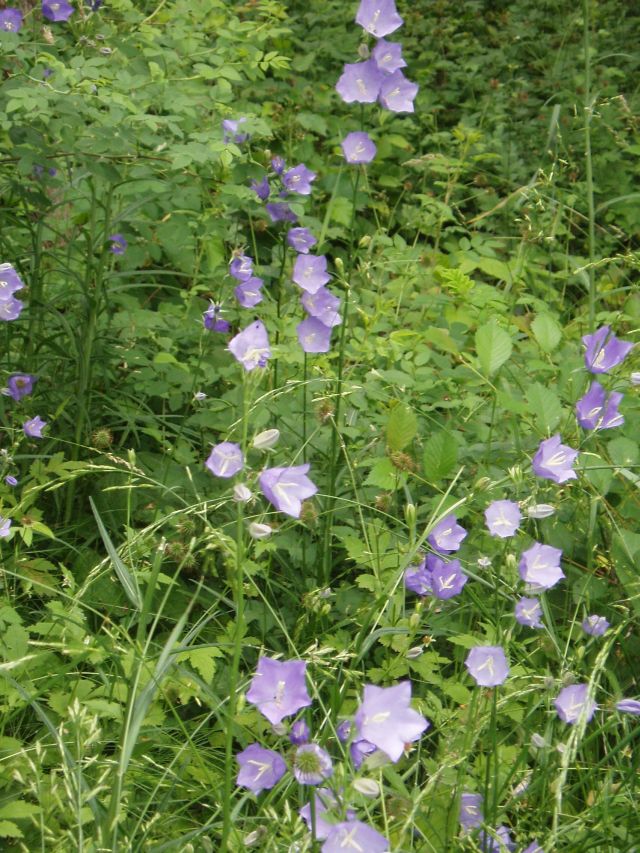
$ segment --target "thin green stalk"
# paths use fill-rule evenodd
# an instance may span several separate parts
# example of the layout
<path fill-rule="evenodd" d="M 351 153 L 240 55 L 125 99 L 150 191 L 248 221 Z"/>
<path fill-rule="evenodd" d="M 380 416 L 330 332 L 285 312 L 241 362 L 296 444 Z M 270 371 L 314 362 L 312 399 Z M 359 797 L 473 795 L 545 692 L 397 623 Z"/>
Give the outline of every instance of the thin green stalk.
<path fill-rule="evenodd" d="M 592 333 L 595 328 L 595 306 L 597 297 L 594 266 L 595 260 L 595 213 L 591 140 L 591 122 L 593 114 L 593 106 L 591 92 L 590 26 L 590 11 L 589 6 L 590 0 L 583 0 L 583 20 L 584 24 L 583 39 L 585 83 L 585 104 L 584 108 L 585 120 L 585 155 L 588 211 L 588 243 L 589 265 L 587 271 L 589 282 L 588 302 L 589 314 L 589 329 Z"/>
<path fill-rule="evenodd" d="M 283 229 L 282 238 L 282 243 L 281 248 L 282 252 L 280 269 L 276 285 L 276 304 L 277 324 L 275 336 L 275 345 L 277 346 L 279 342 L 280 332 L 280 323 L 282 307 L 282 293 L 284 272 L 287 254 L 286 237 L 286 233 Z M 274 362 L 273 379 L 273 388 L 277 390 L 278 384 L 278 367 L 279 363 L 277 357 Z"/>

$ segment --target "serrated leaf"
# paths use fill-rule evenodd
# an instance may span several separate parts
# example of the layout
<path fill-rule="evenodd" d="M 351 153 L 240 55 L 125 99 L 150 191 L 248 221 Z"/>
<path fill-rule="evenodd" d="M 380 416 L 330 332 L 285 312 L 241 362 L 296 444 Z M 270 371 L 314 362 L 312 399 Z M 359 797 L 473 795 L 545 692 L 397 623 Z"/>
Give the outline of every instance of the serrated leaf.
<path fill-rule="evenodd" d="M 0 807 L 0 820 L 11 819 L 23 819 L 39 813 L 40 809 L 37 805 L 21 800 L 15 800 Z"/>
<path fill-rule="evenodd" d="M 386 490 L 393 490 L 396 486 L 399 472 L 393 465 L 389 458 L 384 457 L 377 461 L 373 466 L 365 481 L 365 485 L 371 485 Z"/>
<path fill-rule="evenodd" d="M 512 274 L 508 265 L 504 262 L 496 258 L 483 257 L 477 260 L 476 266 L 486 274 L 493 278 L 508 282 L 512 281 Z"/>
<path fill-rule="evenodd" d="M 388 447 L 393 451 L 400 451 L 407 447 L 416 435 L 418 427 L 417 418 L 414 411 L 408 406 L 404 404 L 399 404 L 393 408 L 388 418 L 386 435 Z"/>
<path fill-rule="evenodd" d="M 540 348 L 545 352 L 550 352 L 557 346 L 560 341 L 562 336 L 562 332 L 561 328 L 555 319 L 550 314 L 538 314 L 531 324 L 531 329 Z"/>
<path fill-rule="evenodd" d="M 510 357 L 512 350 L 512 341 L 510 335 L 494 321 L 489 322 L 476 330 L 475 341 L 476 349 L 482 370 L 488 376 L 493 375 Z"/>
<path fill-rule="evenodd" d="M 458 444 L 450 433 L 442 431 L 431 436 L 426 443 L 424 450 L 423 466 L 426 479 L 431 482 L 436 482 L 445 478 L 453 472 L 457 464 L 458 452 Z"/>
<path fill-rule="evenodd" d="M 0 820 L 0 838 L 22 838 L 23 834 L 16 824 L 7 820 Z"/>
<path fill-rule="evenodd" d="M 189 664 L 197 671 L 205 682 L 212 683 L 216 667 L 215 659 L 221 657 L 221 653 L 216 647 L 196 647 L 178 656 L 178 660 L 188 660 Z"/>
<path fill-rule="evenodd" d="M 533 416 L 538 427 L 543 431 L 550 431 L 557 425 L 560 420 L 562 413 L 562 409 L 560 400 L 554 392 L 540 383 L 533 383 L 527 390 L 526 398 L 529 410 Z"/>

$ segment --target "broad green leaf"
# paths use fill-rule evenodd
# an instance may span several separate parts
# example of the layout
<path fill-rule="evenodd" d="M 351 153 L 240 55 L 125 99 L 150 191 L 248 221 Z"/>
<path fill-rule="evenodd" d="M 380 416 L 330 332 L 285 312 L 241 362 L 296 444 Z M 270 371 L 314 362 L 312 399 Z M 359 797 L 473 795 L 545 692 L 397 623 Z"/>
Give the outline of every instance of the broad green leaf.
<path fill-rule="evenodd" d="M 39 813 L 40 809 L 37 805 L 21 800 L 15 800 L 0 807 L 0 820 L 13 819 L 13 820 L 26 818 Z"/>
<path fill-rule="evenodd" d="M 23 833 L 16 824 L 7 820 L 0 820 L 0 838 L 23 838 Z"/>
<path fill-rule="evenodd" d="M 528 403 L 529 410 L 533 416 L 538 427 L 543 431 L 548 431 L 553 430 L 560 420 L 562 412 L 561 402 L 555 392 L 539 383 L 534 383 L 527 388 L 526 398 Z"/>
<path fill-rule="evenodd" d="M 556 348 L 562 337 L 562 331 L 556 320 L 550 314 L 538 314 L 531 324 L 531 329 L 540 348 L 545 352 L 550 352 Z"/>
<path fill-rule="evenodd" d="M 399 471 L 393 465 L 390 459 L 386 457 L 376 461 L 365 481 L 365 485 L 371 485 L 386 490 L 391 490 L 395 488 L 398 482 Z"/>
<path fill-rule="evenodd" d="M 509 359 L 512 351 L 512 340 L 508 333 L 493 320 L 477 329 L 475 337 L 476 349 L 482 370 L 486 375 L 491 376 Z"/>
<path fill-rule="evenodd" d="M 418 427 L 417 418 L 414 411 L 408 405 L 402 404 L 398 404 L 392 410 L 388 418 L 386 435 L 388 447 L 394 451 L 400 451 L 407 447 L 416 435 Z"/>
<path fill-rule="evenodd" d="M 509 267 L 505 262 L 495 258 L 482 257 L 477 262 L 477 267 L 491 277 L 508 282 L 512 281 L 513 276 Z"/>
<path fill-rule="evenodd" d="M 450 433 L 443 431 L 433 434 L 427 441 L 424 450 L 423 466 L 426 479 L 431 482 L 436 482 L 443 479 L 452 474 L 457 464 L 458 452 L 458 444 Z"/>
<path fill-rule="evenodd" d="M 612 460 L 616 465 L 625 466 L 633 465 L 638 461 L 639 453 L 638 444 L 630 439 L 625 437 L 618 437 L 608 442 L 607 447 Z"/>

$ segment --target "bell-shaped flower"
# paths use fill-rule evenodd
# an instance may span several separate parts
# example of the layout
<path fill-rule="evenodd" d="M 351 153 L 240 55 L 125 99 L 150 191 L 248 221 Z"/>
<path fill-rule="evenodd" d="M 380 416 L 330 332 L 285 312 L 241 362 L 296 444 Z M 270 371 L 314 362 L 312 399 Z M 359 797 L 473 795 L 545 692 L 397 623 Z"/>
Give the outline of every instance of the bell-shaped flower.
<path fill-rule="evenodd" d="M 611 331 L 610 326 L 605 325 L 592 334 L 583 336 L 582 341 L 585 346 L 585 364 L 588 371 L 592 373 L 606 373 L 614 367 L 622 363 L 633 347 L 632 343 L 619 340 Z"/>
<path fill-rule="evenodd" d="M 383 80 L 385 76 L 378 68 L 374 60 L 368 60 L 364 62 L 345 64 L 343 72 L 336 85 L 336 90 L 345 103 L 373 103 L 377 100 Z"/>
<path fill-rule="evenodd" d="M 403 20 L 396 10 L 395 0 L 361 0 L 355 20 L 364 30 L 377 38 L 380 38 L 393 32 L 403 24 Z"/>
<path fill-rule="evenodd" d="M 259 367 L 264 367 L 271 356 L 271 351 L 266 329 L 262 321 L 255 321 L 229 341 L 228 349 L 242 365 L 247 372 Z"/>
<path fill-rule="evenodd" d="M 383 688 L 372 685 L 364 685 L 364 698 L 355 715 L 355 722 L 359 736 L 367 740 L 389 756 L 393 762 L 397 762 L 404 752 L 405 744 L 416 741 L 430 724 L 424 717 L 410 707 L 411 693 L 411 682 L 405 681 L 391 687 Z"/>
<path fill-rule="evenodd" d="M 578 451 L 566 445 L 561 444 L 561 436 L 557 434 L 541 442 L 532 462 L 532 467 L 536 476 L 553 481 L 560 484 L 572 479 L 576 479 L 577 475 L 572 467 L 578 455 Z"/>
<path fill-rule="evenodd" d="M 256 705 L 263 715 L 274 725 L 279 724 L 284 717 L 294 714 L 302 708 L 311 705 L 312 701 L 307 691 L 305 675 L 307 663 L 300 660 L 280 661 L 265 657 L 260 657 L 256 671 L 246 695 L 248 701 Z"/>
<path fill-rule="evenodd" d="M 273 788 L 286 771 L 286 765 L 284 760 L 277 752 L 264 748 L 257 744 L 252 744 L 236 756 L 240 769 L 236 781 L 237 785 L 248 789 L 257 794 L 264 790 Z"/>
<path fill-rule="evenodd" d="M 302 501 L 314 495 L 317 491 L 315 484 L 306 476 L 311 465 L 307 463 L 299 466 L 282 467 L 267 469 L 260 474 L 259 479 L 260 487 L 264 495 L 277 510 L 295 518 L 300 518 Z"/>

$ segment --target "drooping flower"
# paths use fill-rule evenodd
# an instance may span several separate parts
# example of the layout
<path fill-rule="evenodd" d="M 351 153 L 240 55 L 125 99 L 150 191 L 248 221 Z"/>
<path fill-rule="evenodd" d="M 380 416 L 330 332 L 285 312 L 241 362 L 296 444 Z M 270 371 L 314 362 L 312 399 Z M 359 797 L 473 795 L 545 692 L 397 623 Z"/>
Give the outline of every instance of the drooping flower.
<path fill-rule="evenodd" d="M 248 281 L 253 275 L 253 259 L 249 256 L 241 254 L 233 257 L 229 265 L 229 272 L 231 276 L 242 282 Z"/>
<path fill-rule="evenodd" d="M 17 402 L 24 397 L 30 395 L 33 391 L 34 384 L 37 380 L 37 376 L 18 373 L 10 375 L 7 381 L 7 387 L 8 395 Z"/>
<path fill-rule="evenodd" d="M 216 476 L 223 478 L 230 478 L 243 469 L 244 465 L 244 458 L 241 448 L 237 444 L 230 442 L 222 442 L 212 448 L 210 455 L 204 465 Z"/>
<path fill-rule="evenodd" d="M 401 71 L 397 70 L 392 74 L 385 77 L 380 86 L 379 95 L 379 100 L 383 107 L 393 112 L 403 112 L 414 113 L 414 106 L 413 102 L 417 94 L 419 89 L 418 85 L 407 79 Z"/>
<path fill-rule="evenodd" d="M 273 223 L 280 222 L 280 221 L 297 222 L 298 218 L 289 205 L 283 202 L 270 202 L 265 205 L 265 209 Z"/>
<path fill-rule="evenodd" d="M 295 518 L 300 518 L 302 501 L 314 495 L 317 491 L 315 484 L 306 476 L 311 465 L 307 463 L 299 466 L 270 468 L 262 472 L 259 477 L 260 488 L 265 496 L 277 510 Z"/>
<path fill-rule="evenodd" d="M 297 325 L 296 329 L 299 343 L 304 352 L 309 353 L 325 353 L 329 351 L 332 328 L 327 326 L 318 319 L 314 317 L 308 317 Z"/>
<path fill-rule="evenodd" d="M 374 103 L 378 97 L 384 76 L 373 60 L 357 63 L 345 63 L 343 72 L 336 85 L 336 90 L 345 103 Z"/>
<path fill-rule="evenodd" d="M 7 538 L 10 534 L 10 530 L 12 523 L 12 521 L 1 516 L 0 517 L 0 538 Z"/>
<path fill-rule="evenodd" d="M 274 725 L 279 724 L 284 717 L 297 713 L 301 708 L 309 706 L 312 702 L 307 690 L 305 677 L 307 663 L 300 660 L 280 661 L 260 656 L 256 672 L 246 695 L 247 700 L 258 707 L 261 713 Z"/>
<path fill-rule="evenodd" d="M 464 664 L 477 683 L 483 687 L 495 687 L 505 682 L 509 673 L 509 665 L 502 646 L 474 646 L 470 651 Z"/>
<path fill-rule="evenodd" d="M 430 573 L 432 591 L 436 598 L 446 600 L 458 595 L 468 580 L 468 576 L 463 571 L 460 563 L 457 559 L 447 562 L 436 557 L 433 561 L 433 565 Z"/>
<path fill-rule="evenodd" d="M 270 197 L 270 185 L 267 177 L 266 176 L 260 181 L 252 180 L 250 186 L 260 200 L 265 201 Z"/>
<path fill-rule="evenodd" d="M 388 853 L 390 847 L 386 838 L 363 822 L 356 820 L 348 820 L 334 825 L 321 848 L 321 853 L 346 853 L 346 851 L 353 851 L 371 853 Z"/>
<path fill-rule="evenodd" d="M 363 738 L 359 738 L 350 743 L 349 750 L 351 759 L 356 770 L 360 768 L 367 757 L 375 752 L 377 748 L 374 744 Z"/>
<path fill-rule="evenodd" d="M 128 246 L 128 242 L 122 234 L 118 233 L 114 233 L 107 238 L 111 243 L 110 252 L 115 255 L 124 255 Z"/>
<path fill-rule="evenodd" d="M 24 307 L 24 303 L 21 301 L 12 297 L 0 301 L 0 320 L 7 321 L 12 321 L 18 318 Z"/>
<path fill-rule="evenodd" d="M 17 486 L 18 484 L 18 480 L 15 476 L 11 475 L 7 475 L 4 479 L 4 481 L 8 486 L 13 487 Z"/>
<path fill-rule="evenodd" d="M 306 785 L 318 785 L 333 774 L 333 767 L 331 759 L 328 753 L 318 745 L 314 743 L 305 743 L 296 750 L 293 760 L 293 773 L 298 783 Z"/>
<path fill-rule="evenodd" d="M 560 484 L 572 479 L 576 479 L 577 475 L 572 466 L 579 453 L 571 447 L 561 444 L 561 434 L 557 434 L 541 442 L 532 462 L 533 472 L 539 477 L 551 480 Z"/>
<path fill-rule="evenodd" d="M 262 302 L 263 298 L 261 290 L 264 283 L 262 279 L 256 276 L 251 276 L 250 278 L 242 282 L 234 288 L 234 293 L 237 300 L 241 307 L 246 308 L 251 308 Z"/>
<path fill-rule="evenodd" d="M 432 593 L 432 584 L 431 573 L 426 564 L 426 560 L 424 560 L 418 565 L 413 565 L 408 567 L 404 573 L 404 582 L 407 589 L 421 596 L 425 596 Z"/>
<path fill-rule="evenodd" d="M 611 392 L 607 395 L 604 388 L 597 381 L 593 381 L 585 394 L 576 404 L 576 414 L 578 422 L 583 428 L 593 430 L 614 428 L 624 424 L 624 417 L 618 412 L 618 407 L 624 396 L 618 392 Z"/>
<path fill-rule="evenodd" d="M 284 159 L 280 156 L 272 157 L 271 165 L 275 173 L 279 175 L 284 171 L 286 167 L 286 163 Z"/>
<path fill-rule="evenodd" d="M 544 626 L 541 620 L 542 614 L 542 610 L 540 602 L 537 598 L 532 598 L 522 597 L 517 603 L 515 607 L 515 617 L 519 624 L 533 628 L 543 628 Z"/>
<path fill-rule="evenodd" d="M 405 681 L 391 687 L 383 688 L 372 685 L 364 685 L 364 698 L 355 715 L 355 722 L 359 736 L 367 740 L 389 756 L 394 763 L 398 761 L 402 755 L 406 744 L 417 740 L 430 724 L 424 717 L 410 707 L 411 693 L 411 682 Z"/>
<path fill-rule="evenodd" d="M 21 29 L 23 21 L 23 16 L 21 11 L 16 8 L 10 7 L 0 11 L 0 30 L 17 33 Z"/>
<path fill-rule="evenodd" d="M 626 698 L 617 702 L 615 708 L 622 713 L 629 713 L 633 715 L 640 715 L 640 701 Z"/>
<path fill-rule="evenodd" d="M 514 535 L 519 527 L 521 519 L 521 513 L 517 503 L 509 500 L 498 500 L 492 502 L 487 508 L 484 513 L 487 526 L 491 535 L 501 538 L 507 538 Z"/>
<path fill-rule="evenodd" d="M 397 11 L 394 0 L 361 0 L 355 20 L 364 30 L 377 38 L 385 36 L 395 31 L 403 24 L 403 20 Z"/>
<path fill-rule="evenodd" d="M 377 149 L 375 144 L 368 134 L 365 132 L 358 131 L 349 133 L 342 142 L 341 145 L 346 162 L 356 165 L 359 164 L 368 164 L 374 159 Z"/>
<path fill-rule="evenodd" d="M 302 254 L 297 256 L 294 266 L 292 276 L 293 281 L 303 289 L 309 293 L 314 294 L 330 280 L 330 276 L 327 271 L 327 261 L 325 255 L 315 256 Z"/>
<path fill-rule="evenodd" d="M 314 172 L 310 170 L 302 163 L 282 173 L 282 183 L 289 192 L 293 192 L 302 195 L 309 195 L 312 190 L 311 183 L 318 176 Z"/>
<path fill-rule="evenodd" d="M 241 144 L 249 139 L 249 134 L 239 132 L 239 126 L 247 121 L 247 117 L 241 117 L 237 120 L 229 119 L 222 120 L 223 136 L 223 140 L 226 144 L 232 141 L 238 144 Z"/>
<path fill-rule="evenodd" d="M 463 540 L 467 535 L 467 531 L 457 523 L 457 517 L 453 514 L 449 514 L 434 526 L 428 537 L 429 544 L 437 551 L 443 553 L 450 553 L 458 550 Z"/>
<path fill-rule="evenodd" d="M 289 735 L 289 739 L 292 744 L 299 746 L 308 743 L 310 735 L 309 727 L 305 721 L 301 719 L 293 723 Z"/>
<path fill-rule="evenodd" d="M 247 372 L 259 367 L 265 367 L 268 360 L 271 356 L 271 351 L 266 328 L 261 321 L 255 321 L 229 341 L 228 349 L 242 365 Z"/>
<path fill-rule="evenodd" d="M 220 314 L 222 310 L 222 307 L 211 301 L 210 305 L 206 312 L 203 315 L 203 326 L 210 331 L 224 333 L 228 332 L 230 329 L 230 323 L 221 317 Z"/>
<path fill-rule="evenodd" d="M 8 263 L 4 263 L 0 265 L 0 302 L 7 301 L 12 298 L 17 291 L 24 288 L 24 283 L 12 265 Z"/>
<path fill-rule="evenodd" d="M 593 700 L 589 699 L 589 684 L 576 684 L 563 688 L 554 702 L 557 712 L 562 721 L 571 724 L 575 724 L 584 716 L 586 723 L 591 720 L 597 708 L 597 704 Z"/>
<path fill-rule="evenodd" d="M 23 425 L 24 434 L 28 437 L 35 438 L 43 438 L 42 431 L 47 424 L 47 422 L 43 421 L 39 415 L 26 421 Z"/>
<path fill-rule="evenodd" d="M 237 785 L 247 788 L 256 794 L 264 790 L 273 788 L 286 771 L 286 764 L 282 757 L 275 751 L 263 748 L 257 744 L 252 744 L 236 756 L 240 769 L 236 781 Z"/>
<path fill-rule="evenodd" d="M 632 343 L 619 340 L 611 331 L 610 326 L 605 325 L 592 334 L 583 336 L 582 341 L 585 346 L 585 364 L 588 371 L 595 374 L 607 372 L 624 361 L 627 355 L 633 347 Z"/>
<path fill-rule="evenodd" d="M 565 576 L 559 565 L 563 550 L 536 542 L 528 549 L 522 553 L 519 564 L 519 573 L 522 580 L 536 589 L 545 590 L 552 587 Z"/>
<path fill-rule="evenodd" d="M 69 19 L 74 11 L 73 7 L 65 0 L 42 0 L 42 16 L 53 22 L 63 22 Z"/>
<path fill-rule="evenodd" d="M 317 240 L 308 228 L 302 227 L 296 227 L 289 230 L 286 238 L 288 245 L 300 254 L 308 254 L 311 248 L 317 244 Z"/>
<path fill-rule="evenodd" d="M 379 69 L 386 74 L 390 74 L 407 65 L 402 56 L 402 45 L 399 43 L 389 42 L 384 39 L 380 39 L 372 51 L 372 57 Z"/>
<path fill-rule="evenodd" d="M 459 819 L 461 825 L 465 833 L 481 825 L 484 819 L 482 810 L 483 800 L 482 795 L 469 792 L 463 792 L 461 796 Z"/>
<path fill-rule="evenodd" d="M 584 632 L 592 636 L 600 637 L 607 631 L 610 626 L 610 624 L 605 617 L 593 614 L 585 618 L 582 623 L 582 628 Z"/>
<path fill-rule="evenodd" d="M 326 326 L 332 327 L 338 325 L 342 322 L 339 312 L 341 301 L 338 297 L 334 296 L 324 285 L 313 294 L 306 291 L 302 294 L 301 302 L 308 314 L 317 319 Z"/>

